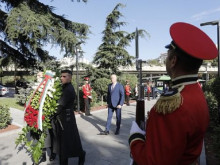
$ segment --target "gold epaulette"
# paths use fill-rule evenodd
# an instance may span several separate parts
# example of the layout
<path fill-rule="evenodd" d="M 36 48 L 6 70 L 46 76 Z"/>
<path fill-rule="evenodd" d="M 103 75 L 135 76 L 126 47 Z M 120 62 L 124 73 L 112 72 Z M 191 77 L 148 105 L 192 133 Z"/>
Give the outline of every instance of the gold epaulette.
<path fill-rule="evenodd" d="M 184 86 L 181 86 L 181 87 L 173 89 L 172 89 L 169 91 L 162 94 L 158 100 L 155 105 L 155 109 L 157 113 L 163 114 L 165 114 L 163 115 L 168 114 L 173 112 L 182 105 L 183 99 L 180 92 L 183 90 Z"/>

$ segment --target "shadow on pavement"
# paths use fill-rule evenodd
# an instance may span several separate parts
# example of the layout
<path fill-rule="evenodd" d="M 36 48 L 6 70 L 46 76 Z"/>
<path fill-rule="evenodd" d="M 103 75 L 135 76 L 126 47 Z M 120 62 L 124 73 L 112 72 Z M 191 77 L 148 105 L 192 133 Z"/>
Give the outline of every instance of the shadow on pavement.
<path fill-rule="evenodd" d="M 104 130 L 98 125 L 105 125 L 103 124 L 104 122 L 102 119 L 100 122 L 100 118 L 95 117 L 94 115 L 90 116 L 85 116 L 81 114 L 80 117 L 88 122 L 94 126 L 99 132 Z"/>
<path fill-rule="evenodd" d="M 2 165 L 2 162 L 4 162 L 10 159 L 13 155 L 11 154 L 7 154 L 7 152 L 4 156 L 0 156 L 0 165 Z M 0 151 L 1 153 L 5 153 L 5 151 L 3 151 L 8 149 L 8 147 L 4 145 L 0 145 Z"/>

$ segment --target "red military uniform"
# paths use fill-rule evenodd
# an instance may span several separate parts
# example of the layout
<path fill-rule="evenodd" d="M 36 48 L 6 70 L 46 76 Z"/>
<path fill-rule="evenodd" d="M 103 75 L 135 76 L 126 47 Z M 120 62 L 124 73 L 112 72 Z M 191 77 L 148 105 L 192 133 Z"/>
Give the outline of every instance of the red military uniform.
<path fill-rule="evenodd" d="M 196 161 L 200 154 L 202 149 L 203 140 L 205 132 L 208 126 L 209 120 L 208 107 L 203 92 L 200 87 L 200 85 L 196 82 L 195 78 L 195 74 L 191 79 L 191 81 L 184 82 L 183 79 L 178 79 L 178 81 L 183 80 L 181 84 L 176 84 L 174 87 L 183 88 L 179 95 L 181 99 L 180 103 L 179 108 L 169 111 L 165 110 L 167 109 L 178 101 L 178 100 L 173 99 L 173 103 L 169 102 L 173 95 L 168 92 L 168 96 L 165 96 L 158 100 L 157 104 L 151 109 L 146 125 L 146 136 L 144 137 L 137 133 L 130 136 L 129 142 L 130 142 L 131 153 L 135 161 L 139 165 L 189 165 Z M 161 109 L 165 109 L 162 112 Z M 165 101 L 167 104 L 166 106 Z"/>
<path fill-rule="evenodd" d="M 146 136 L 140 128 L 131 130 L 131 134 L 129 140 L 130 147 L 133 158 L 138 165 L 190 165 L 195 164 L 201 152 L 204 137 L 209 121 L 209 115 L 208 106 L 202 90 L 197 81 L 197 76 L 198 70 L 202 63 L 202 60 L 210 60 L 216 58 L 218 54 L 217 48 L 211 39 L 203 32 L 195 26 L 185 23 L 180 22 L 173 24 L 170 28 L 170 34 L 173 40 L 166 48 L 168 48 L 168 56 L 166 62 L 166 68 L 168 73 L 172 79 L 172 88 L 161 96 L 155 105 L 150 111 L 146 125 Z M 195 66 L 191 65 L 187 68 L 182 61 L 187 65 L 190 61 L 195 62 Z M 191 74 L 195 72 L 195 76 Z M 189 75 L 186 73 L 192 73 Z"/>
<path fill-rule="evenodd" d="M 90 111 L 90 104 L 92 97 L 91 93 L 92 89 L 89 83 L 88 84 L 89 78 L 87 77 L 84 78 L 85 82 L 85 85 L 82 86 L 83 95 L 85 108 L 84 111 L 85 111 L 85 115 L 89 116 L 90 114 L 91 116 Z"/>
<path fill-rule="evenodd" d="M 92 88 L 91 88 L 90 84 L 86 84 L 82 86 L 83 96 L 83 98 L 88 98 L 88 96 L 91 96 L 91 92 Z"/>
<path fill-rule="evenodd" d="M 129 84 L 125 85 L 125 94 L 129 96 L 130 96 L 131 92 L 131 88 Z"/>
<path fill-rule="evenodd" d="M 126 105 L 129 106 L 130 104 L 130 100 L 131 88 L 129 84 L 128 85 L 128 80 L 127 83 L 125 86 L 125 95 Z"/>

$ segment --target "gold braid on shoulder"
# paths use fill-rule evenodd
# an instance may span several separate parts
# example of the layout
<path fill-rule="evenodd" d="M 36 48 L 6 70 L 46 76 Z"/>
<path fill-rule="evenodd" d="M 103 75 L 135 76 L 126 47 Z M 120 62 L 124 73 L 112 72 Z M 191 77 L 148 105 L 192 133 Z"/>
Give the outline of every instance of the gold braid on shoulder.
<path fill-rule="evenodd" d="M 184 86 L 180 86 L 179 88 L 171 89 L 172 90 L 167 92 L 163 94 L 162 94 L 158 100 L 155 105 L 156 112 L 164 115 L 167 114 L 174 112 L 174 111 L 182 105 L 183 99 L 180 92 L 183 90 Z"/>

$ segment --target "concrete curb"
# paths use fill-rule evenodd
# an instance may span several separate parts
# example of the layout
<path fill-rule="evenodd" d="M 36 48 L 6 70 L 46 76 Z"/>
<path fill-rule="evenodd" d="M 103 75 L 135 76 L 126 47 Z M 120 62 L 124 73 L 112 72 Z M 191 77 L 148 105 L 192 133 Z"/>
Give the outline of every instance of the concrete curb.
<path fill-rule="evenodd" d="M 15 129 L 8 131 L 0 133 L 0 137 L 3 137 L 7 136 L 17 133 L 17 135 L 20 131 L 21 133 L 22 128 L 19 128 Z"/>

